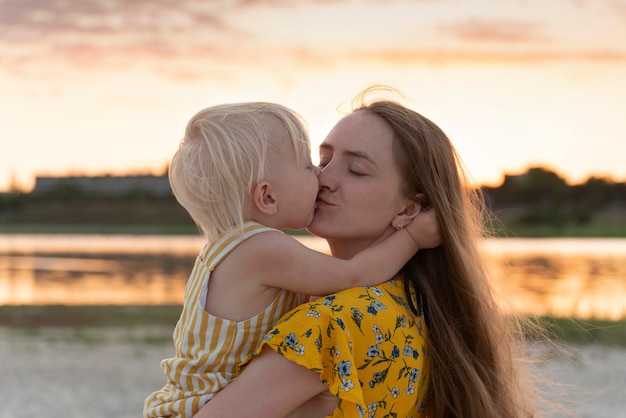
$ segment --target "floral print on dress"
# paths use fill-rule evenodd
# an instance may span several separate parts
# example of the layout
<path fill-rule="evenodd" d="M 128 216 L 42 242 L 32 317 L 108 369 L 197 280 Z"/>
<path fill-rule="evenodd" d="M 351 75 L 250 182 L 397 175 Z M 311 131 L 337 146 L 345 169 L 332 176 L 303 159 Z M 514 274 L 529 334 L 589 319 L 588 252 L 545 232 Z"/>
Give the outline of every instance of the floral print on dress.
<path fill-rule="evenodd" d="M 422 417 L 429 378 L 428 363 L 425 359 L 425 339 L 426 327 L 422 316 L 414 315 L 410 310 L 406 299 L 402 280 L 392 280 L 377 286 L 363 287 L 348 289 L 299 306 L 284 316 L 275 327 L 265 337 L 263 343 L 289 359 L 314 371 L 320 372 L 322 381 L 328 385 L 330 391 L 339 397 L 339 404 L 331 417 Z"/>

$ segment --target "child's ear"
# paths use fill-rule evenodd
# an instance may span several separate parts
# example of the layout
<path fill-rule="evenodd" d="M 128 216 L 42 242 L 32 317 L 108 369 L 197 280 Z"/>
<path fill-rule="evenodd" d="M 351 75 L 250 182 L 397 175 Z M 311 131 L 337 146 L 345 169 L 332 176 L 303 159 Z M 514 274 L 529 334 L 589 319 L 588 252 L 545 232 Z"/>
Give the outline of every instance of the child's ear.
<path fill-rule="evenodd" d="M 262 213 L 266 215 L 274 215 L 277 211 L 277 203 L 272 191 L 271 185 L 267 182 L 261 182 L 255 186 L 252 195 L 252 200 L 255 207 Z"/>

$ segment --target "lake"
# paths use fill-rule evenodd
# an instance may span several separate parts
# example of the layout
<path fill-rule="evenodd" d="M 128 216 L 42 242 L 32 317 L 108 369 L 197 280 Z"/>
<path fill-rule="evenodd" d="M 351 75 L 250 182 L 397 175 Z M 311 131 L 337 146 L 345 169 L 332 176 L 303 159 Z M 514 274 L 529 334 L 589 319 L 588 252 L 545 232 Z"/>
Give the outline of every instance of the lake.
<path fill-rule="evenodd" d="M 0 234 L 0 305 L 35 305 L 52 304 L 75 305 L 108 305 L 122 304 L 133 305 L 178 304 L 182 302 L 185 284 L 197 253 L 203 245 L 202 237 L 186 236 L 50 235 Z M 484 244 L 497 290 L 512 309 L 520 313 L 586 318 L 618 319 L 626 317 L 626 239 L 617 238 L 597 239 L 583 238 L 547 239 L 495 238 L 485 240 Z M 328 251 L 325 241 L 312 237 L 298 237 L 306 246 L 322 251 Z"/>

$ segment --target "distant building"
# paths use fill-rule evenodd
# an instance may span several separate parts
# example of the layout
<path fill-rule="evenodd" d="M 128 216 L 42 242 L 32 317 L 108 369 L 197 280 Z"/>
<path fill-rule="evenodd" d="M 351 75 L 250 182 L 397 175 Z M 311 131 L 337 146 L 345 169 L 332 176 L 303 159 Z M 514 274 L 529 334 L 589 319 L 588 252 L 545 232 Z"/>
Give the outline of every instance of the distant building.
<path fill-rule="evenodd" d="M 509 174 L 505 174 L 504 177 L 503 184 L 521 186 L 528 186 L 531 180 L 529 174 L 527 173 L 523 173 L 521 174 L 517 174 L 513 175 Z"/>
<path fill-rule="evenodd" d="M 167 175 L 156 176 L 152 175 L 122 176 L 107 176 L 77 176 L 59 177 L 37 176 L 34 189 L 31 194 L 40 195 L 47 195 L 57 193 L 61 191 L 74 191 L 78 193 L 97 195 L 112 197 L 122 197 L 131 196 L 139 193 L 146 194 L 156 197 L 170 197 L 172 193 Z"/>

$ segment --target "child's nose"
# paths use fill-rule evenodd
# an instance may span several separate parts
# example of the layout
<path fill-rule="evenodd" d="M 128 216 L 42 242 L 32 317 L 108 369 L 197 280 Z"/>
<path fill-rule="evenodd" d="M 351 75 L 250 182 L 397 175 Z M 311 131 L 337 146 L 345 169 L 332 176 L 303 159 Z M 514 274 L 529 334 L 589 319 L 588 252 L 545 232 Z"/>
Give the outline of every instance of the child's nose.
<path fill-rule="evenodd" d="M 319 175 L 321 171 L 321 168 L 318 166 L 314 166 L 314 174 L 315 172 L 316 176 L 320 176 Z"/>

